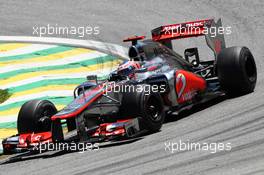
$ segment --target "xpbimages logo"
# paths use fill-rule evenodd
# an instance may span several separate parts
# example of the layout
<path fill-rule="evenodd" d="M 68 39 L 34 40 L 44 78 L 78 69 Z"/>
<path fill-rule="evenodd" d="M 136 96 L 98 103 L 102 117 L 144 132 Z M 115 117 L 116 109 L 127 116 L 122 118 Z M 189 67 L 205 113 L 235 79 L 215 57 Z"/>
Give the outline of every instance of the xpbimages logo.
<path fill-rule="evenodd" d="M 195 23 L 193 24 L 187 24 L 183 25 L 181 24 L 172 26 L 168 26 L 164 27 L 163 31 L 165 35 L 172 35 L 170 36 L 179 35 L 186 35 L 184 34 L 191 35 L 205 34 L 204 35 L 210 34 L 212 38 L 217 36 L 217 34 L 223 34 L 228 35 L 232 33 L 231 26 L 223 27 L 224 26 L 214 27 L 208 27 L 204 26 L 203 28 L 199 27 L 200 26 L 204 24 L 202 23 Z"/>
<path fill-rule="evenodd" d="M 99 150 L 99 143 L 77 143 L 73 142 L 67 143 L 68 142 L 63 143 L 63 142 L 54 143 L 47 141 L 49 142 L 44 143 L 40 143 L 35 145 L 33 148 L 34 151 L 39 151 L 39 153 L 41 153 L 47 151 L 66 151 L 77 152 L 82 153 L 86 151 L 94 151 Z"/>
<path fill-rule="evenodd" d="M 52 25 L 48 24 L 45 26 L 33 26 L 33 35 L 36 35 L 40 37 L 45 36 L 49 36 L 64 35 L 68 36 L 73 35 L 82 38 L 86 36 L 84 35 L 96 35 L 100 34 L 100 30 L 99 26 L 58 26 L 58 24 Z"/>
<path fill-rule="evenodd" d="M 114 82 L 110 85 L 106 84 L 106 94 L 110 93 L 111 92 L 117 93 L 120 92 L 124 93 L 137 92 L 142 93 L 140 92 L 145 92 L 145 95 L 149 95 L 152 93 L 150 92 L 157 93 L 164 93 L 166 90 L 166 86 L 164 84 L 160 85 L 156 85 L 140 84 L 135 85 L 125 84 L 117 84 Z"/>
<path fill-rule="evenodd" d="M 232 143 L 212 142 L 205 142 L 199 143 L 201 142 L 196 142 L 184 141 L 180 140 L 177 142 L 166 142 L 164 143 L 165 149 L 166 152 L 175 153 L 175 152 L 186 151 L 208 151 L 211 153 L 215 153 L 221 151 L 229 151 L 232 149 L 231 144 Z"/>

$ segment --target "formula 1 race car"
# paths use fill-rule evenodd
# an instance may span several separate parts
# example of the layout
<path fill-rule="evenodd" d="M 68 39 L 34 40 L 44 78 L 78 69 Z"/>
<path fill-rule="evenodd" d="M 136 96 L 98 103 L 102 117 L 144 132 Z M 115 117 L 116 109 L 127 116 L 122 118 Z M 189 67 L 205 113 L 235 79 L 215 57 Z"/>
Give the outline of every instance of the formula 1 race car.
<path fill-rule="evenodd" d="M 3 147 L 5 153 L 15 152 L 19 150 L 30 150 L 34 146 L 49 142 L 55 143 L 68 142 L 88 142 L 92 143 L 103 142 L 112 142 L 137 137 L 143 132 L 156 132 L 160 130 L 164 121 L 165 116 L 173 112 L 188 109 L 193 106 L 223 95 L 235 96 L 249 93 L 253 91 L 256 85 L 257 75 L 256 65 L 253 56 L 247 47 L 232 47 L 226 48 L 223 34 L 217 33 L 215 36 L 205 30 L 212 28 L 218 29 L 222 26 L 220 18 L 217 22 L 211 19 L 162 26 L 152 30 L 152 39 L 144 39 L 144 36 L 136 36 L 125 39 L 124 42 L 133 42 L 129 48 L 128 55 L 130 59 L 119 65 L 117 69 L 109 75 L 109 79 L 100 82 L 95 75 L 87 76 L 87 81 L 78 86 L 74 91 L 74 100 L 61 111 L 57 111 L 56 107 L 50 101 L 44 100 L 34 100 L 27 102 L 22 106 L 18 115 L 17 125 L 18 135 L 13 136 L 3 140 Z M 189 48 L 184 51 L 184 58 L 172 50 L 172 40 L 198 36 L 205 36 L 206 42 L 209 47 L 213 51 L 215 58 L 210 60 L 202 61 L 199 57 L 198 48 Z"/>

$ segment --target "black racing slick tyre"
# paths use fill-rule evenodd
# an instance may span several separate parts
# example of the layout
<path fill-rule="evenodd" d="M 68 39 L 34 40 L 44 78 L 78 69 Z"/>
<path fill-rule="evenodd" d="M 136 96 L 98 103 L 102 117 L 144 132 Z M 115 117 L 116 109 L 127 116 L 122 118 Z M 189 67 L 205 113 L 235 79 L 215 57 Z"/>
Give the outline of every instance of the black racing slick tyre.
<path fill-rule="evenodd" d="M 231 48 L 226 48 L 222 50 L 219 54 L 217 58 L 216 64 L 217 68 L 216 69 L 220 84 L 222 89 L 227 92 L 228 95 L 234 96 L 246 94 L 254 91 L 257 79 L 257 71 L 255 61 L 253 56 L 249 49 L 246 47 L 229 47 Z"/>
<path fill-rule="evenodd" d="M 163 102 L 161 97 L 159 93 L 155 93 L 151 91 L 147 92 L 143 90 L 144 91 L 138 92 L 137 91 L 131 92 L 125 92 L 123 93 L 122 104 L 120 108 L 122 114 L 129 116 L 136 117 L 140 117 L 142 120 L 141 126 L 151 132 L 156 132 L 160 130 L 164 121 L 165 116 Z M 135 86 L 141 86 L 144 90 L 144 87 L 149 85 L 137 85 Z M 147 88 L 150 89 L 152 88 Z"/>
<path fill-rule="evenodd" d="M 23 104 L 19 112 L 18 117 L 17 123 L 18 133 L 20 134 L 24 133 L 41 132 L 51 131 L 51 119 L 50 121 L 51 116 L 57 113 L 57 110 L 53 103 L 47 100 L 32 100 Z"/>

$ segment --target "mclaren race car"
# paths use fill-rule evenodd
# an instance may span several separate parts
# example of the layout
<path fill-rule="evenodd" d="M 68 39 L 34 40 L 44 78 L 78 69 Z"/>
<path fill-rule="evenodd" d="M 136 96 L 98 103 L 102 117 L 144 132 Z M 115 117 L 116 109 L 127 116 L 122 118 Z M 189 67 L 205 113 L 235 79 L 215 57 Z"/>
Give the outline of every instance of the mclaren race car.
<path fill-rule="evenodd" d="M 223 34 L 218 33 L 213 35 L 204 31 L 213 27 L 217 29 L 222 26 L 220 18 L 216 23 L 213 19 L 209 19 L 163 26 L 152 30 L 152 39 L 147 39 L 143 36 L 136 36 L 125 39 L 124 42 L 133 42 L 128 51 L 129 60 L 124 61 L 115 71 L 110 74 L 107 80 L 98 80 L 96 75 L 87 76 L 87 80 L 73 90 L 74 100 L 62 110 L 58 111 L 53 103 L 46 100 L 34 100 L 26 102 L 21 108 L 18 117 L 17 124 L 18 134 L 3 140 L 3 147 L 5 154 L 24 150 L 30 150 L 37 145 L 48 143 L 75 142 L 73 143 L 87 142 L 94 143 L 119 141 L 125 139 L 134 138 L 145 132 L 156 132 L 160 130 L 167 114 L 183 110 L 193 106 L 223 95 L 236 96 L 253 92 L 256 84 L 257 72 L 253 55 L 247 47 L 226 47 Z M 200 59 L 197 48 L 187 48 L 182 56 L 173 51 L 172 40 L 198 36 L 204 36 L 207 44 L 214 54 L 214 59 Z"/>

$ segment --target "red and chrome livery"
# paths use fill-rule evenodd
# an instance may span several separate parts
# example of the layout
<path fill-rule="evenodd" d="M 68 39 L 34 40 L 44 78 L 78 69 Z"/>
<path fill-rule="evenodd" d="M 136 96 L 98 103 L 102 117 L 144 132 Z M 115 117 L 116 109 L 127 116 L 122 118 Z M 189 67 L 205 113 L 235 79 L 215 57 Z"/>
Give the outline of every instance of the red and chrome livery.
<path fill-rule="evenodd" d="M 130 59 L 119 65 L 116 71 L 112 72 L 106 80 L 102 81 L 98 81 L 96 76 L 88 76 L 87 81 L 76 87 L 74 91 L 74 100 L 61 111 L 57 111 L 55 106 L 49 101 L 45 100 L 33 100 L 26 103 L 21 107 L 18 117 L 17 125 L 19 134 L 3 140 L 3 147 L 5 153 L 21 150 L 31 150 L 32 147 L 40 144 L 50 142 L 54 143 L 67 142 L 113 142 L 135 137 L 146 131 L 155 132 L 161 129 L 166 114 L 180 111 L 194 105 L 199 104 L 221 95 L 233 95 L 249 93 L 253 91 L 255 87 L 257 76 L 256 66 L 252 55 L 248 48 L 244 47 L 236 47 L 226 48 L 224 38 L 222 33 L 212 37 L 210 33 L 204 34 L 205 27 L 215 27 L 217 28 L 221 26 L 221 19 L 216 23 L 211 19 L 162 26 L 152 30 L 152 39 L 147 39 L 143 40 L 145 36 L 135 36 L 124 40 L 124 42 L 131 41 L 132 45 L 129 48 L 128 55 Z M 173 51 L 171 41 L 177 39 L 198 36 L 205 36 L 207 45 L 211 48 L 215 55 L 214 59 L 207 61 L 200 60 L 197 48 L 189 48 L 185 50 L 184 57 Z"/>

